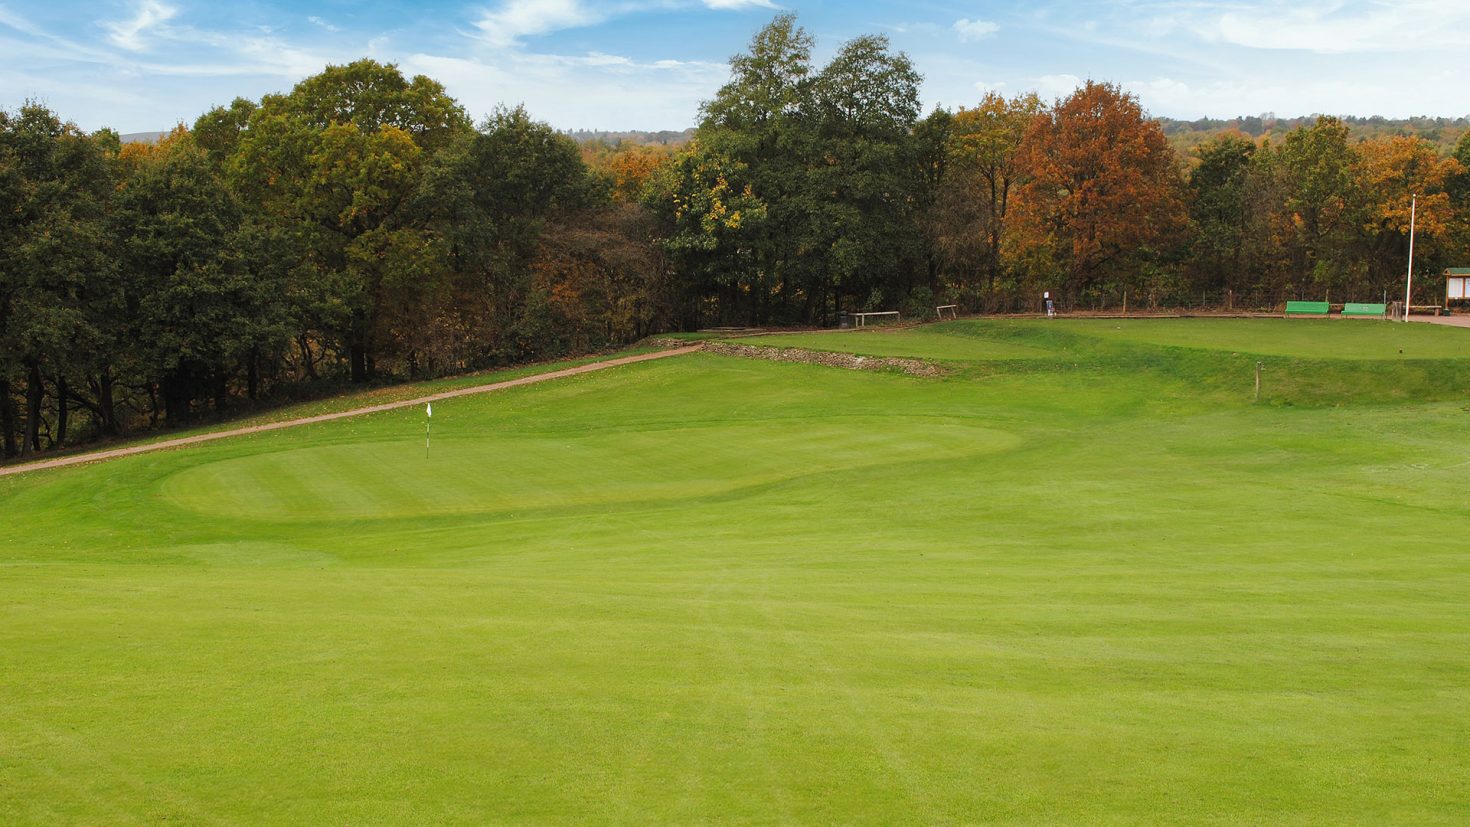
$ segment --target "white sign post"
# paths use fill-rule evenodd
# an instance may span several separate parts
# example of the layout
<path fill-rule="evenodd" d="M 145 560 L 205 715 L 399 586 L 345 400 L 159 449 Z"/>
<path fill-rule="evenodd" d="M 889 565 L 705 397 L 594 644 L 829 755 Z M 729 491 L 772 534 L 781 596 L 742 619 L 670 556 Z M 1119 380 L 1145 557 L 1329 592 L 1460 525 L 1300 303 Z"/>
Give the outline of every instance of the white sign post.
<path fill-rule="evenodd" d="M 1408 268 L 1406 286 L 1406 294 L 1404 306 L 1404 321 L 1408 322 L 1409 318 L 1411 298 L 1413 263 L 1414 241 L 1417 195 L 1413 195 L 1411 199 L 1411 230 L 1410 235 Z"/>
<path fill-rule="evenodd" d="M 426 436 L 425 443 L 426 459 L 429 455 L 430 443 L 430 424 L 432 416 L 432 407 L 431 403 L 426 403 Z"/>

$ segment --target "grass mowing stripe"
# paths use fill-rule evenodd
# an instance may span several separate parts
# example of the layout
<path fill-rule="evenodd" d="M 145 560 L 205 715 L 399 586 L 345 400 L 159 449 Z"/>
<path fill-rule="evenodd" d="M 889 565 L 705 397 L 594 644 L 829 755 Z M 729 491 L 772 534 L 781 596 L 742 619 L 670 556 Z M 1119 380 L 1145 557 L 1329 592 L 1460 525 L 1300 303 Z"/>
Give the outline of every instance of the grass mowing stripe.
<path fill-rule="evenodd" d="M 1460 749 L 1470 741 L 1470 611 L 1464 398 L 1456 356 L 1425 363 L 1273 356 L 1278 370 L 1325 372 L 1256 406 L 1234 381 L 1245 355 L 1228 324 L 1201 334 L 1213 347 L 1110 339 L 1057 324 L 960 322 L 929 331 L 957 342 L 1009 341 L 1048 353 L 1025 361 L 961 357 L 949 378 L 923 379 L 699 355 L 457 402 L 443 409 L 443 452 L 424 464 L 419 423 L 391 413 L 0 481 L 0 703 L 0 821 L 23 824 L 149 821 L 408 823 L 786 821 L 861 823 L 1457 821 L 1464 809 Z M 1314 332 L 1347 354 L 1362 326 L 1334 323 Z M 1407 405 L 1383 389 L 1408 375 L 1415 395 Z"/>

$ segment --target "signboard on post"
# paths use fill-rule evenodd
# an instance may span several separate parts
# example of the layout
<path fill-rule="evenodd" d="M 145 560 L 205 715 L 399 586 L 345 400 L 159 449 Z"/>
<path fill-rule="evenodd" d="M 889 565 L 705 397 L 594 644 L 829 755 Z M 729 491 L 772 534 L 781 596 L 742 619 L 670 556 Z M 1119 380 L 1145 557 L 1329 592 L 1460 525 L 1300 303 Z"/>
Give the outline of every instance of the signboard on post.
<path fill-rule="evenodd" d="M 1445 298 L 1446 307 L 1448 308 L 1449 302 L 1458 300 L 1462 301 L 1470 300 L 1470 267 L 1452 267 L 1444 271 L 1446 289 Z"/>

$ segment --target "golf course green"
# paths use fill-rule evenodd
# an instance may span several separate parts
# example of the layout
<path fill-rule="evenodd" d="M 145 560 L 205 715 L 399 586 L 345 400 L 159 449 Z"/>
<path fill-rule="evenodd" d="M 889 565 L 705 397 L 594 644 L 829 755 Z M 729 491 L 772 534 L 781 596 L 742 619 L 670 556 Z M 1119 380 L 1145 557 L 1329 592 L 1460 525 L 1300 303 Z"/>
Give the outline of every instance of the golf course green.
<path fill-rule="evenodd" d="M 0 480 L 0 824 L 982 823 L 1463 824 L 1470 802 L 1470 330 L 1364 321 L 1180 320 L 955 321 L 913 329 L 783 335 L 740 342 L 936 360 L 944 375 L 926 378 L 699 353 L 434 403 L 433 443 L 426 457 L 422 409 L 404 409 Z"/>

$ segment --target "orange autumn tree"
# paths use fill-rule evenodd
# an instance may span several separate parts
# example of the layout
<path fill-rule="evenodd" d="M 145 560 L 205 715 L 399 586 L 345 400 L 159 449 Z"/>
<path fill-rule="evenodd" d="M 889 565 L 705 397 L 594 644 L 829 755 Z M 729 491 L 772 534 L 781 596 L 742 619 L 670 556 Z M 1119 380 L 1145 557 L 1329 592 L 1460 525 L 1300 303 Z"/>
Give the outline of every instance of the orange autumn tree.
<path fill-rule="evenodd" d="M 117 157 L 117 161 L 123 179 L 137 172 L 140 167 L 149 160 L 161 157 L 174 145 L 188 138 L 190 133 L 188 127 L 181 123 L 169 132 L 161 136 L 155 142 L 132 141 L 121 145 Z"/>
<path fill-rule="evenodd" d="M 1397 282 L 1404 276 L 1413 196 L 1418 195 L 1415 222 L 1416 261 L 1422 266 L 1445 256 L 1454 216 L 1447 184 L 1465 169 L 1455 158 L 1442 156 L 1430 141 L 1411 136 L 1392 136 L 1363 142 L 1356 147 L 1354 171 L 1364 199 L 1363 228 L 1372 286 L 1380 288 Z"/>
<path fill-rule="evenodd" d="M 1023 172 L 1017 153 L 1034 121 L 1041 116 L 1044 106 L 1033 92 L 1007 99 L 991 92 L 973 109 L 962 108 L 952 117 L 945 153 L 946 166 L 936 194 L 939 219 L 934 232 L 939 249 L 944 253 L 954 280 L 968 293 L 991 297 L 1001 280 L 1004 268 L 1002 247 L 1013 196 Z"/>
<path fill-rule="evenodd" d="M 1153 290 L 1162 271 L 1158 266 L 1162 249 L 1174 243 L 1186 222 L 1180 175 L 1175 156 L 1158 124 L 1147 117 L 1136 98 L 1112 84 L 1088 82 L 1035 121 L 1020 146 L 1019 159 L 1028 180 L 1019 193 L 1011 253 L 1021 267 L 1032 269 L 1032 279 L 1061 278 L 1060 285 L 1042 282 L 1037 286 L 1061 286 L 1073 300 L 1136 283 Z"/>
<path fill-rule="evenodd" d="M 613 198 L 622 203 L 638 203 L 642 197 L 648 182 L 659 170 L 671 163 L 678 148 L 667 145 L 647 145 L 624 142 L 612 147 L 592 145 L 583 148 L 583 159 L 589 168 L 605 176 L 610 185 Z"/>

